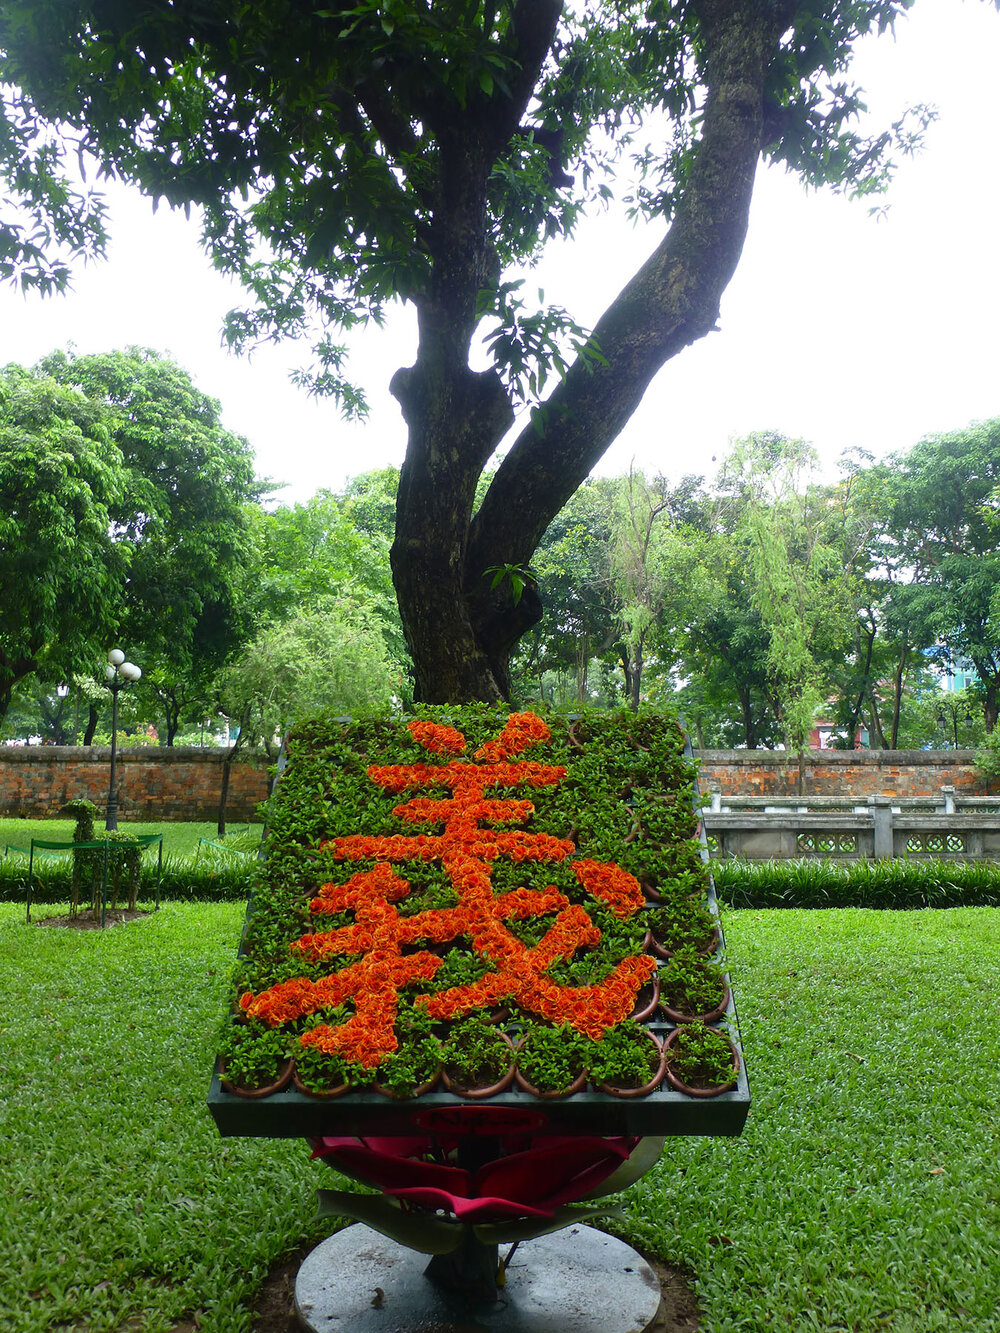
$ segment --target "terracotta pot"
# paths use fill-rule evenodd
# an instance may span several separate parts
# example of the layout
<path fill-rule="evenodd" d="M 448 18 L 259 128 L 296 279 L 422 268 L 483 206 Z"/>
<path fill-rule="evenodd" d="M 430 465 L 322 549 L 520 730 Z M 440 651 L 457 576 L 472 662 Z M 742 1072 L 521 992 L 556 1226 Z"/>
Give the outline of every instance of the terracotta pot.
<path fill-rule="evenodd" d="M 492 1084 L 479 1087 L 465 1086 L 448 1076 L 446 1069 L 442 1069 L 441 1074 L 443 1084 L 446 1090 L 457 1096 L 472 1100 L 486 1099 L 508 1090 L 514 1081 L 515 1073 L 513 1045 L 505 1033 L 501 1033 L 505 1042 L 510 1047 L 511 1057 L 510 1065 L 503 1077 Z"/>
<path fill-rule="evenodd" d="M 251 1099 L 261 1098 L 272 1095 L 285 1089 L 291 1081 L 293 1074 L 293 1063 L 290 1058 L 283 1067 L 279 1077 L 272 1083 L 263 1087 L 255 1089 L 244 1088 L 226 1079 L 226 1063 L 224 1059 L 220 1059 L 219 1070 L 220 1083 L 223 1090 L 228 1093 L 238 1096 Z"/>
<path fill-rule="evenodd" d="M 653 1014 L 659 1004 L 659 981 L 655 974 L 637 993 L 635 1005 L 630 1017 L 637 1021 L 645 1021 Z"/>
<path fill-rule="evenodd" d="M 660 943 L 652 932 L 648 932 L 648 942 L 647 949 L 656 956 L 664 960 L 669 960 L 674 951 Z M 715 927 L 706 945 L 699 951 L 703 957 L 708 957 L 718 950 L 721 940 L 721 935 L 718 927 Z"/>
<path fill-rule="evenodd" d="M 540 1100 L 558 1100 L 566 1098 L 580 1091 L 586 1086 L 587 1078 L 586 1071 L 581 1072 L 567 1087 L 551 1091 L 542 1091 L 529 1082 L 524 1076 L 519 1069 L 515 1069 L 515 1081 L 519 1088 Z"/>
<path fill-rule="evenodd" d="M 698 1098 L 711 1098 L 735 1088 L 740 1065 L 739 1056 L 731 1040 L 727 1039 L 732 1050 L 733 1066 L 733 1079 L 724 1085 L 707 1087 L 699 1087 L 687 1084 L 672 1072 L 670 1065 L 670 1052 L 680 1030 L 675 1028 L 668 1036 L 664 1044 L 665 1072 L 668 1083 L 676 1090 L 690 1096 Z"/>
<path fill-rule="evenodd" d="M 727 1010 L 730 998 L 730 991 L 728 987 L 724 987 L 724 993 L 721 1002 L 711 1010 L 701 1013 L 687 1013 L 674 1009 L 662 1001 L 660 1007 L 661 1011 L 668 1019 L 676 1024 L 686 1023 L 699 1020 L 706 1023 L 716 1022 L 723 1017 Z"/>
<path fill-rule="evenodd" d="M 346 1082 L 328 1089 L 318 1090 L 307 1088 L 300 1080 L 293 1061 L 293 1085 L 298 1092 L 307 1097 L 329 1100 L 341 1096 L 349 1090 L 351 1085 Z"/>
<path fill-rule="evenodd" d="M 662 896 L 658 889 L 654 886 L 645 873 L 639 877 L 640 887 L 647 901 L 653 903 L 658 903 L 662 902 Z"/>
<path fill-rule="evenodd" d="M 648 1096 L 660 1085 L 664 1076 L 665 1068 L 665 1059 L 664 1052 L 658 1038 L 650 1031 L 646 1036 L 656 1049 L 659 1058 L 657 1069 L 650 1079 L 642 1085 L 633 1087 L 603 1083 L 595 1084 L 598 1090 L 608 1095 L 623 1099 L 630 1099 Z"/>
<path fill-rule="evenodd" d="M 515 1081 L 521 1090 L 541 1100 L 558 1100 L 566 1098 L 580 1091 L 586 1086 L 587 1075 L 585 1070 L 572 1081 L 567 1087 L 550 1091 L 544 1091 L 538 1088 L 528 1080 L 519 1067 L 515 1068 Z M 519 1053 L 523 1043 L 523 1039 L 514 1050 Z"/>
<path fill-rule="evenodd" d="M 371 1086 L 374 1091 L 387 1098 L 398 1100 L 410 1100 L 418 1097 L 432 1090 L 438 1081 L 442 1071 L 438 1069 L 432 1078 L 416 1086 L 411 1093 L 403 1094 L 375 1082 Z"/>

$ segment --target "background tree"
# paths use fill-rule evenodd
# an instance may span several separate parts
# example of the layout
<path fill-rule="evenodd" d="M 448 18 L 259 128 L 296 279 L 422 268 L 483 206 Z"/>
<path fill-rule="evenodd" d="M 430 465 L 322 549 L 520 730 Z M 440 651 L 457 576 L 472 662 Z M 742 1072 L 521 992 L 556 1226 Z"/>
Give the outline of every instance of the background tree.
<path fill-rule="evenodd" d="M 319 491 L 306 502 L 259 513 L 255 538 L 256 583 L 265 622 L 283 622 L 301 614 L 330 608 L 354 610 L 379 628 L 385 642 L 385 651 L 399 663 L 406 662 L 406 649 L 393 591 L 389 558 L 392 494 L 385 491 L 398 474 L 388 469 L 352 478 L 341 492 Z M 386 528 L 385 504 L 389 505 L 389 524 Z"/>
<path fill-rule="evenodd" d="M 128 556 L 128 579 L 123 588 L 118 630 L 131 655 L 141 661 L 147 686 L 155 692 L 166 717 L 166 742 L 172 744 L 182 716 L 204 698 L 208 680 L 255 628 L 246 573 L 250 552 L 250 511 L 264 489 L 255 477 L 250 443 L 222 427 L 219 403 L 198 391 L 185 370 L 148 349 L 132 348 L 82 357 L 62 351 L 45 358 L 35 370 L 77 390 L 100 407 L 125 464 L 127 484 L 113 512 L 116 542 Z"/>
<path fill-rule="evenodd" d="M 287 728 L 299 717 L 328 708 L 340 709 L 345 715 L 388 707 L 395 698 L 398 702 L 402 670 L 388 655 L 380 626 L 356 612 L 332 609 L 304 614 L 268 627 L 220 672 L 216 683 L 218 710 L 233 723 L 233 741 L 223 763 L 218 822 L 219 837 L 226 836 L 226 807 L 231 768 L 239 753 L 257 749 L 274 759 Z"/>
<path fill-rule="evenodd" d="M 611 545 L 612 576 L 619 604 L 618 616 L 622 632 L 622 656 L 626 696 L 632 709 L 638 712 L 648 642 L 662 616 L 671 575 L 669 547 L 671 542 L 669 485 L 662 476 L 650 482 L 642 475 L 631 472 L 618 491 Z"/>
<path fill-rule="evenodd" d="M 100 653 L 120 622 L 119 596 L 128 565 L 128 553 L 113 537 L 113 522 L 126 488 L 126 470 L 105 408 L 51 380 L 9 365 L 0 375 L 0 722 L 8 710 L 15 685 L 41 669 L 49 680 L 69 677 L 80 661 Z"/>
<path fill-rule="evenodd" d="M 610 565 L 611 516 L 619 483 L 617 479 L 590 478 L 578 489 L 551 523 L 541 541 L 532 564 L 544 606 L 543 619 L 522 639 L 514 666 L 514 678 L 523 696 L 580 703 L 593 702 L 594 671 L 599 675 L 620 636 Z"/>
<path fill-rule="evenodd" d="M 807 483 L 817 461 L 811 447 L 769 431 L 740 440 L 726 466 L 729 486 L 740 511 L 739 526 L 747 537 L 754 599 L 769 637 L 767 652 L 769 693 L 788 748 L 799 754 L 801 779 L 803 754 L 818 706 L 827 699 L 829 682 L 823 668 L 824 661 L 842 660 L 850 646 L 849 628 L 855 619 L 855 597 L 858 590 L 858 566 L 865 544 L 851 523 L 844 493 Z"/>
<path fill-rule="evenodd" d="M 1000 708 L 1000 623 L 992 612 L 1000 577 L 1000 531 L 995 500 L 1000 484 L 1000 418 L 956 432 L 928 437 L 908 451 L 898 453 L 867 471 L 866 484 L 880 495 L 884 518 L 883 537 L 887 560 L 906 568 L 907 580 L 896 591 L 896 601 L 918 644 L 943 646 L 952 656 L 973 663 L 981 685 L 986 732 L 994 730 Z"/>
<path fill-rule="evenodd" d="M 489 568 L 527 565 L 545 530 L 624 425 L 662 364 L 717 324 L 720 298 L 740 258 L 758 159 L 780 160 L 813 185 L 826 181 L 860 194 L 880 186 L 890 141 L 911 145 L 904 131 L 865 140 L 848 126 L 862 104 L 845 73 L 857 38 L 890 25 L 909 0 L 609 0 L 585 6 L 530 0 L 469 5 L 462 0 L 372 0 L 307 8 L 276 0 L 177 0 L 134 7 L 79 0 L 7 0 L 0 14 L 0 81 L 11 85 L 0 149 L 11 190 L 69 245 L 100 247 L 100 221 L 67 210 L 54 146 L 40 163 L 34 147 L 43 132 L 65 152 L 87 151 L 152 196 L 204 208 L 206 243 L 217 265 L 241 280 L 257 304 L 229 318 L 231 343 L 316 331 L 320 366 L 302 380 L 357 412 L 363 401 L 344 377 L 336 333 L 402 299 L 416 306 L 419 334 L 416 361 L 391 380 L 410 432 L 397 500 L 392 572 L 420 699 L 458 701 L 509 695 L 509 651 L 542 610 L 533 588 L 514 603 L 509 585 L 490 586 Z M 615 161 L 630 152 L 639 173 L 620 185 L 638 214 L 670 225 L 661 242 L 587 335 L 564 311 L 529 304 L 517 273 L 553 236 L 569 233 L 584 208 L 613 194 Z M 531 412 L 473 517 L 477 483 L 520 403 Z M 2 232 L 12 264 L 33 265 L 16 225 Z M 485 333 L 489 368 L 473 371 L 469 355 Z M 642 142 L 636 128 L 648 113 L 657 128 Z"/>

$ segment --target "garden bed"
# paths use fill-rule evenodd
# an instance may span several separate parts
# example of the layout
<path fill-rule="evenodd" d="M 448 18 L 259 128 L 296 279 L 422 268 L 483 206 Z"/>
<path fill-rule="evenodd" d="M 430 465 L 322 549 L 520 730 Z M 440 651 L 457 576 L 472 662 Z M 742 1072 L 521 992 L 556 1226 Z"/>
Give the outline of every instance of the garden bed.
<path fill-rule="evenodd" d="M 722 989 L 708 1021 L 738 1042 L 735 1011 L 724 968 L 711 885 L 700 842 L 684 736 L 673 720 L 656 714 L 594 714 L 546 719 L 480 707 L 423 711 L 415 720 L 318 718 L 293 734 L 269 815 L 268 852 L 248 915 L 232 992 L 232 1024 L 223 1039 L 226 1069 L 217 1068 L 210 1095 L 211 1112 L 223 1134 L 276 1136 L 330 1133 L 401 1133 L 417 1124 L 439 1126 L 460 1099 L 435 1082 L 417 1097 L 400 1072 L 412 1046 L 431 1049 L 470 1016 L 486 1016 L 501 1025 L 515 1046 L 540 1028 L 557 1029 L 578 1046 L 588 1073 L 601 1066 L 611 1032 L 623 1030 L 650 984 L 670 974 L 669 954 L 655 954 L 650 930 L 667 911 L 709 913 L 709 968 Z M 737 1085 L 708 1099 L 669 1088 L 661 1069 L 646 1095 L 622 1099 L 595 1090 L 596 1074 L 570 1095 L 543 1100 L 518 1087 L 504 1088 L 487 1102 L 556 1131 L 608 1134 L 739 1134 L 750 1104 L 746 1076 L 737 1053 Z M 269 1049 L 276 1063 L 256 1080 L 264 1088 L 290 1056 L 303 1066 L 322 1056 L 346 1091 L 334 1100 L 284 1085 L 268 1094 L 230 1074 Z M 677 1021 L 653 1003 L 642 1027 L 663 1043 Z"/>

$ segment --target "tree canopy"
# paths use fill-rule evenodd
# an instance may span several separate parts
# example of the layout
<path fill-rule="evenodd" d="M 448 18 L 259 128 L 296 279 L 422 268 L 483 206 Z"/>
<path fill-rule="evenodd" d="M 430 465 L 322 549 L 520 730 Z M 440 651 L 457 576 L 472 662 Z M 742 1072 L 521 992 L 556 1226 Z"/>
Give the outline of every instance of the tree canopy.
<path fill-rule="evenodd" d="M 0 136 L 0 161 L 21 211 L 0 227 L 0 273 L 44 289 L 65 280 L 47 256 L 57 240 L 68 254 L 102 249 L 104 220 L 60 179 L 60 157 L 87 153 L 155 198 L 203 209 L 205 241 L 216 265 L 242 281 L 252 304 L 228 317 L 227 336 L 236 347 L 280 336 L 312 335 L 319 360 L 302 382 L 336 397 L 349 413 L 364 409 L 346 374 L 339 332 L 403 299 L 417 307 L 417 359 L 391 379 L 409 431 L 397 502 L 392 572 L 420 699 L 461 701 L 509 694 L 509 651 L 542 611 L 532 587 L 515 601 L 509 581 L 494 585 L 487 570 L 526 565 L 546 528 L 624 425 L 662 364 L 717 325 L 720 297 L 740 257 L 758 160 L 781 161 L 809 182 L 865 193 L 884 182 L 889 149 L 914 142 L 903 123 L 868 139 L 852 123 L 863 103 L 846 71 L 858 37 L 890 26 L 911 0 L 604 0 L 573 6 L 554 0 L 361 0 L 315 6 L 292 0 L 6 0 L 0 12 L 0 81 L 10 84 Z M 618 191 L 636 215 L 661 221 L 664 238 L 590 331 L 565 312 L 529 302 L 519 275 L 548 241 Z M 473 515 L 478 480 L 522 403 L 530 414 Z M 489 365 L 474 370 L 470 358 L 483 337 Z"/>
<path fill-rule="evenodd" d="M 41 670 L 45 682 L 87 674 L 97 668 L 113 639 L 121 637 L 168 709 L 168 736 L 175 731 L 182 699 L 246 639 L 255 624 L 246 591 L 251 508 L 261 493 L 248 443 L 222 428 L 218 403 L 200 393 L 182 368 L 146 349 L 78 357 L 59 351 L 32 368 L 7 366 L 0 381 L 0 471 L 3 475 L 2 578 L 4 628 L 0 672 L 0 718 L 16 681 Z"/>
<path fill-rule="evenodd" d="M 16 684 L 44 667 L 51 673 L 71 673 L 76 659 L 112 636 L 120 615 L 119 595 L 129 565 L 125 553 L 113 539 L 113 521 L 126 487 L 122 455 L 112 438 L 105 412 L 82 396 L 48 378 L 9 365 L 0 374 L 0 721 L 5 716 Z"/>

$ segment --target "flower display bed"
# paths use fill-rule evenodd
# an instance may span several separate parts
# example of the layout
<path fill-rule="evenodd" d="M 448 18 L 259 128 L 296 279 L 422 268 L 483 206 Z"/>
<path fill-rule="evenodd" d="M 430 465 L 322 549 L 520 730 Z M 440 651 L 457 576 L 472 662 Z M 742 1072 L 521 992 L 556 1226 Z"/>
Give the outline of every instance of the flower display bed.
<path fill-rule="evenodd" d="M 224 1134 L 272 1136 L 436 1132 L 468 1122 L 469 1101 L 445 1088 L 434 1065 L 462 1030 L 483 1034 L 483 1020 L 509 1037 L 513 1052 L 533 1033 L 559 1030 L 560 1040 L 540 1043 L 556 1074 L 567 1056 L 606 1072 L 604 1037 L 628 1024 L 655 982 L 696 966 L 702 988 L 718 980 L 724 1003 L 710 1020 L 738 1044 L 735 1013 L 719 945 L 704 963 L 705 912 L 718 917 L 693 805 L 694 775 L 674 720 L 657 714 L 593 713 L 570 719 L 475 706 L 422 710 L 414 720 L 316 718 L 289 737 L 285 767 L 269 809 L 267 849 L 242 940 L 221 1052 L 231 1088 L 240 1059 L 258 1080 L 267 1080 L 267 1063 L 296 1057 L 297 1079 L 269 1095 L 251 1097 L 223 1090 L 217 1069 L 208 1102 Z M 474 1103 L 481 1133 L 487 1131 L 491 1108 L 503 1108 L 496 1120 L 551 1132 L 654 1135 L 739 1133 L 748 1112 L 749 1094 L 741 1059 L 736 1087 L 715 1096 L 690 1097 L 660 1078 L 644 1096 L 608 1096 L 588 1076 L 569 1096 L 537 1097 L 519 1080 L 499 1080 L 500 1090 Z M 636 1040 L 664 1042 L 676 1025 L 658 1005 L 643 1022 Z M 686 957 L 683 931 L 663 949 L 663 918 L 670 916 L 693 930 Z"/>

